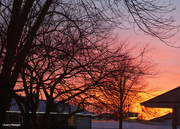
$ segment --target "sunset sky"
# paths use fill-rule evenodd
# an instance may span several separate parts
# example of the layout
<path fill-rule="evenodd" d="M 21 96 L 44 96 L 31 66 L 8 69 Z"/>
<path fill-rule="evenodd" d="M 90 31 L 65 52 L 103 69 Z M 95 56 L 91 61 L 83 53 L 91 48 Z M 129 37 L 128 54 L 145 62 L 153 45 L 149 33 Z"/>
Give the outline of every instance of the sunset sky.
<path fill-rule="evenodd" d="M 141 32 L 140 32 L 137 28 L 136 33 L 132 30 L 128 30 L 120 32 L 119 33 L 119 39 L 128 39 L 128 42 L 132 44 L 137 44 L 141 46 L 146 45 L 144 44 L 149 44 L 149 47 L 152 48 L 152 53 L 151 51 L 152 56 L 153 57 L 151 57 L 154 62 L 157 63 L 157 70 L 158 68 L 160 72 L 159 73 L 155 78 L 149 79 L 148 78 L 149 86 L 150 87 L 157 88 L 164 91 L 170 90 L 179 86 L 180 86 L 180 48 L 173 48 L 166 45 L 158 39 L 151 36 L 148 36 Z M 180 24 L 180 15 L 177 13 L 180 12 L 180 0 L 171 0 L 171 3 L 175 4 L 171 7 L 176 7 L 176 10 L 170 14 L 175 17 L 174 18 L 176 21 L 176 25 Z M 173 38 L 166 40 L 176 44 L 176 46 L 180 46 L 180 32 L 178 32 Z"/>

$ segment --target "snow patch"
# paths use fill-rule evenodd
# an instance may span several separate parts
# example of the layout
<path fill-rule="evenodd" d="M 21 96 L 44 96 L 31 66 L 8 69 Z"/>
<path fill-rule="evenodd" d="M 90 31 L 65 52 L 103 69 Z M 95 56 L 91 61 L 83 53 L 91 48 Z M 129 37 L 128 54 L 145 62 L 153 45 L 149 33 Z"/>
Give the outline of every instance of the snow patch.
<path fill-rule="evenodd" d="M 172 128 L 170 124 L 160 123 L 152 124 L 154 123 L 149 124 L 145 124 L 134 122 L 123 122 L 123 129 L 170 129 Z M 118 129 L 119 125 L 120 124 L 116 121 L 92 121 L 92 129 Z M 178 129 L 180 129 L 180 126 L 178 126 Z"/>

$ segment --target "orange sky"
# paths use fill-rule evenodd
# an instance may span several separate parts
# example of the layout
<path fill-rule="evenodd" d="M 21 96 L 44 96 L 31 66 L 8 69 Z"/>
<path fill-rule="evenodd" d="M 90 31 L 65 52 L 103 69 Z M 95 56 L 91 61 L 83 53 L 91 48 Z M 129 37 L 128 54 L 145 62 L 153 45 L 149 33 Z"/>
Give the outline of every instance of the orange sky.
<path fill-rule="evenodd" d="M 172 112 L 172 109 L 170 108 L 151 108 L 145 107 L 140 105 L 140 103 L 146 101 L 148 99 L 155 97 L 155 95 L 159 95 L 165 93 L 162 91 L 155 91 L 150 95 L 149 93 L 148 96 L 145 94 L 143 95 L 143 92 L 141 95 L 144 96 L 142 101 L 139 103 L 135 103 L 137 104 L 132 105 L 131 110 L 132 108 L 132 112 L 137 112 L 139 113 L 138 116 L 140 119 L 149 120 L 150 120 L 157 117 L 165 115 Z"/>
<path fill-rule="evenodd" d="M 159 69 L 160 73 L 155 77 L 157 78 L 148 79 L 149 87 L 157 88 L 164 91 L 170 90 L 179 86 L 180 86 L 180 48 L 173 48 L 166 45 L 158 39 L 150 36 L 145 35 L 144 33 L 139 31 L 137 28 L 136 33 L 132 30 L 127 30 L 119 31 L 119 41 L 123 40 L 128 39 L 128 42 L 132 44 L 137 44 L 141 46 L 146 45 L 144 44 L 149 44 L 149 47 L 152 48 L 152 59 L 156 64 L 157 62 L 157 69 Z M 175 11 L 171 14 L 177 21 L 175 23 L 180 25 L 180 15 L 178 15 L 178 12 L 180 12 L 180 1 L 178 0 L 172 0 L 171 2 L 173 3 L 174 1 L 174 7 L 176 7 L 176 11 Z M 176 45 L 180 46 L 180 32 L 178 32 L 173 38 L 166 40 L 174 43 L 176 43 Z"/>

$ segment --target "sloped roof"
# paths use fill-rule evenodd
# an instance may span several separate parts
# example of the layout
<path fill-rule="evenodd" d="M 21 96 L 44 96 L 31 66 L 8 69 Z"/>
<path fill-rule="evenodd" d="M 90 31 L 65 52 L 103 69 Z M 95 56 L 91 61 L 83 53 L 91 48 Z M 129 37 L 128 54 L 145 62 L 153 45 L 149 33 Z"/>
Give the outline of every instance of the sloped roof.
<path fill-rule="evenodd" d="M 63 103 L 63 104 L 57 106 L 56 109 L 58 111 L 51 112 L 52 114 L 56 114 L 58 113 L 63 114 L 67 114 L 75 112 L 77 109 L 78 108 L 74 106 L 67 103 Z M 45 113 L 46 109 L 46 100 L 39 100 L 39 103 L 36 113 Z M 11 112 L 20 112 L 20 110 L 18 104 L 17 104 L 15 99 L 13 97 L 12 99 L 11 106 L 9 110 Z M 89 112 L 85 110 L 83 111 L 75 114 L 80 115 L 89 115 L 91 116 L 95 114 L 90 112 Z M 60 101 L 54 101 L 54 103 L 58 103 Z M 24 106 L 23 107 L 24 109 Z"/>
<path fill-rule="evenodd" d="M 147 107 L 156 107 L 167 108 L 180 107 L 180 87 L 178 87 L 176 88 L 171 90 L 165 93 L 153 98 L 142 103 L 140 104 Z"/>
<path fill-rule="evenodd" d="M 162 121 L 168 120 L 172 120 L 173 116 L 173 114 L 172 113 L 168 113 L 168 114 L 155 118 L 150 120 L 151 121 L 164 122 Z"/>

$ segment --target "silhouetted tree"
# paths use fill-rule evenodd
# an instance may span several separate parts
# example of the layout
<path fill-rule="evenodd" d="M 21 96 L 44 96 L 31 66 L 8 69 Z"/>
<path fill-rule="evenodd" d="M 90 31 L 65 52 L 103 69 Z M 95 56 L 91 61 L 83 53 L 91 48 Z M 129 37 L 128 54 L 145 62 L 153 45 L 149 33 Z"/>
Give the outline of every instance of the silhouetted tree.
<path fill-rule="evenodd" d="M 108 43 L 103 42 L 104 38 L 96 40 L 94 39 L 91 43 L 82 38 L 75 37 L 79 35 L 64 35 L 54 40 L 44 40 L 43 42 L 50 45 L 40 46 L 36 49 L 29 52 L 32 53 L 26 58 L 24 66 L 20 73 L 20 77 L 17 84 L 15 92 L 17 93 L 17 101 L 22 104 L 25 108 L 20 108 L 25 118 L 31 118 L 33 120 L 27 119 L 24 124 L 28 127 L 32 127 L 27 125 L 32 122 L 35 129 L 39 123 L 38 128 L 47 128 L 47 122 L 49 118 L 50 112 L 52 112 L 52 107 L 57 107 L 65 103 L 69 103 L 74 105 L 79 108 L 74 112 L 79 112 L 84 110 L 88 105 L 94 105 L 93 101 L 98 100 L 98 96 L 94 92 L 98 94 L 96 90 L 98 86 L 102 83 L 104 83 L 100 81 L 106 76 L 106 70 L 111 62 L 111 58 L 117 56 L 117 51 L 109 50 L 111 45 Z M 45 115 L 41 121 L 37 123 L 36 113 L 40 97 L 47 102 Z M 21 95 L 25 95 L 27 99 L 22 99 L 23 97 L 19 95 L 19 91 Z M 59 101 L 58 103 L 54 104 L 55 99 Z M 75 113 L 71 112 L 68 117 Z M 33 112 L 30 115 L 29 112 Z M 77 38 L 78 40 L 73 40 Z"/>
<path fill-rule="evenodd" d="M 144 89 L 148 87 L 142 83 L 146 76 L 155 75 L 155 65 L 146 58 L 145 59 L 146 50 L 146 46 L 141 53 L 137 56 L 132 56 L 133 52 L 129 49 L 124 56 L 119 58 L 117 57 L 116 61 L 112 62 L 111 66 L 110 66 L 112 70 L 110 74 L 105 78 L 107 81 L 106 85 L 103 87 L 105 87 L 102 91 L 107 99 L 106 98 L 107 104 L 107 106 L 110 112 L 112 112 L 116 113 L 119 117 L 119 129 L 122 129 L 123 114 L 130 111 L 129 110 L 130 106 L 134 103 L 139 99 L 140 99 L 140 94 L 138 93 L 144 92 Z"/>

